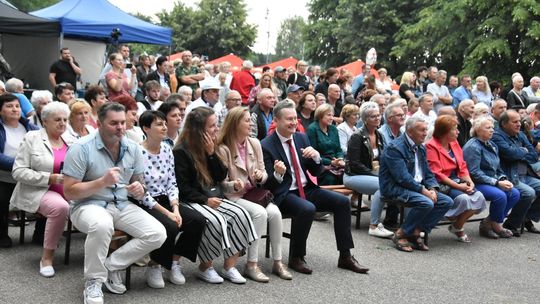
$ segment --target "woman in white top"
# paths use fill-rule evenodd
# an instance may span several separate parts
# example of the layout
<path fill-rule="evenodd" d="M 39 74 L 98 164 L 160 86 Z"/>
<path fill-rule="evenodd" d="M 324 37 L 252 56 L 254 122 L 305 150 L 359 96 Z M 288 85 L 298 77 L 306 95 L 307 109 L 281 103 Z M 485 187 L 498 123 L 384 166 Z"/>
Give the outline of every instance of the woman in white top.
<path fill-rule="evenodd" d="M 90 124 L 90 114 L 92 110 L 90 105 L 85 101 L 80 99 L 76 99 L 69 104 L 70 113 L 69 118 L 69 123 L 63 136 L 69 146 L 75 142 L 79 139 L 90 134 L 95 130 Z"/>
<path fill-rule="evenodd" d="M 346 156 L 347 151 L 347 147 L 349 140 L 352 135 L 357 129 L 356 124 L 358 123 L 360 110 L 358 106 L 351 104 L 347 104 L 342 108 L 341 115 L 342 119 L 343 117 L 343 122 L 337 126 L 339 137 L 340 145 L 343 152 Z"/>
<path fill-rule="evenodd" d="M 37 130 L 38 128 L 32 124 L 26 119 L 21 117 L 21 110 L 19 100 L 17 97 L 11 94 L 0 95 L 0 199 L 2 202 L 0 205 L 0 247 L 6 248 L 12 246 L 11 238 L 8 235 L 8 220 L 9 206 L 8 202 L 15 187 L 15 182 L 12 177 L 11 173 L 17 151 L 19 146 L 27 132 L 31 130 Z"/>
<path fill-rule="evenodd" d="M 476 79 L 476 83 L 472 90 L 472 95 L 476 97 L 476 103 L 481 103 L 479 102 L 486 104 L 490 109 L 491 107 L 493 98 L 489 84 L 486 76 L 478 76 Z"/>

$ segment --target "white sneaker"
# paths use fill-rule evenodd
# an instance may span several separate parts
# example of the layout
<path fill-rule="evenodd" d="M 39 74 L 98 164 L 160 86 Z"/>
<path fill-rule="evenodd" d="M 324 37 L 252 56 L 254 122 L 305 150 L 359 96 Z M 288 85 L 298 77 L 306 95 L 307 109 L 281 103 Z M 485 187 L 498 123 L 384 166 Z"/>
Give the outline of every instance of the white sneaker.
<path fill-rule="evenodd" d="M 104 283 L 108 291 L 112 293 L 119 294 L 123 294 L 126 292 L 126 288 L 122 281 L 121 275 L 119 270 L 113 271 L 109 270 L 107 279 Z"/>
<path fill-rule="evenodd" d="M 378 237 L 383 238 L 389 238 L 393 236 L 394 234 L 394 233 L 386 229 L 382 224 L 383 223 L 379 223 L 376 228 L 371 228 L 370 226 L 368 233 L 369 235 Z"/>
<path fill-rule="evenodd" d="M 169 281 L 174 284 L 178 285 L 182 285 L 185 284 L 186 280 L 182 272 L 182 269 L 180 265 L 178 264 L 173 264 L 169 273 Z"/>
<path fill-rule="evenodd" d="M 163 278 L 162 272 L 161 265 L 156 265 L 152 266 L 147 266 L 146 268 L 145 275 L 147 284 L 152 288 L 160 289 L 165 287 L 165 284 Z"/>
<path fill-rule="evenodd" d="M 241 275 L 235 267 L 231 267 L 229 270 L 225 270 L 225 268 L 221 273 L 224 278 L 236 284 L 242 284 L 246 283 L 246 279 Z"/>
<path fill-rule="evenodd" d="M 99 280 L 95 279 L 91 280 L 89 280 L 85 282 L 85 288 L 83 292 L 84 304 L 103 304 L 103 299 L 102 284 Z"/>
<path fill-rule="evenodd" d="M 213 267 L 209 267 L 207 270 L 203 271 L 199 271 L 197 275 L 199 279 L 200 279 L 209 283 L 216 284 L 222 283 L 224 281 L 222 277 L 218 275 L 218 274 L 214 269 Z"/>

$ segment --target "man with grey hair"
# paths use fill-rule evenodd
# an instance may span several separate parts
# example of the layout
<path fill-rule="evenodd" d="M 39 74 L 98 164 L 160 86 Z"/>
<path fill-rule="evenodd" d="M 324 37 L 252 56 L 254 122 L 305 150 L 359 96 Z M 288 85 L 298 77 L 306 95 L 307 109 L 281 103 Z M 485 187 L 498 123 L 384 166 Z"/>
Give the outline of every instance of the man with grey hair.
<path fill-rule="evenodd" d="M 428 128 L 433 129 L 435 121 L 437 118 L 437 114 L 433 110 L 433 94 L 426 92 L 418 99 L 419 105 L 417 112 L 410 117 L 419 117 L 428 123 Z"/>
<path fill-rule="evenodd" d="M 385 198 L 406 204 L 410 210 L 403 223 L 396 232 L 393 241 L 398 250 L 410 252 L 414 249 L 424 251 L 429 250 L 420 237 L 421 232 L 429 233 L 443 217 L 453 204 L 453 199 L 439 192 L 438 185 L 434 175 L 428 165 L 425 148 L 422 144 L 427 136 L 428 124 L 424 118 L 413 116 L 406 121 L 406 132 L 401 136 L 386 146 L 380 159 L 379 183 L 381 196 Z"/>
<path fill-rule="evenodd" d="M 36 112 L 36 114 L 31 117 L 31 120 L 33 124 L 37 126 L 41 129 L 42 127 L 42 123 L 41 112 L 44 106 L 52 102 L 53 100 L 53 96 L 51 92 L 47 90 L 37 90 L 32 93 L 31 100 L 31 102 Z"/>
<path fill-rule="evenodd" d="M 250 136 L 254 138 L 258 138 L 260 140 L 264 139 L 267 135 L 271 124 L 273 120 L 273 110 L 276 103 L 276 98 L 272 90 L 265 88 L 258 93 L 257 98 L 257 104 L 252 108 L 251 113 L 251 117 L 252 127 L 251 131 Z"/>
<path fill-rule="evenodd" d="M 0 80 L 0 95 L 5 93 L 6 92 L 5 90 L 5 86 L 4 82 Z"/>
<path fill-rule="evenodd" d="M 230 88 L 231 90 L 235 90 L 239 92 L 242 98 L 242 105 L 246 106 L 250 106 L 248 100 L 251 89 L 256 86 L 255 78 L 251 72 L 253 67 L 253 63 L 249 60 L 245 60 L 242 64 L 242 69 L 234 73 L 231 81 Z"/>
<path fill-rule="evenodd" d="M 274 70 L 274 74 L 273 81 L 276 87 L 278 96 L 277 97 L 280 101 L 285 99 L 286 97 L 287 99 L 287 81 L 286 70 L 281 66 L 277 66 Z"/>
<path fill-rule="evenodd" d="M 306 274 L 312 273 L 305 260 L 307 240 L 316 211 L 328 211 L 334 213 L 334 229 L 337 246 L 340 253 L 337 267 L 359 273 L 367 273 L 369 269 L 359 264 L 350 252 L 354 245 L 351 232 L 351 218 L 350 201 L 346 196 L 321 188 L 313 183 L 309 177 L 308 172 L 313 176 L 319 175 L 324 170 L 319 152 L 310 146 L 308 137 L 304 134 L 296 131 L 298 120 L 295 105 L 287 101 L 282 101 L 274 107 L 273 115 L 276 126 L 276 131 L 261 141 L 265 165 L 269 177 L 264 186 L 274 194 L 274 202 L 283 213 L 292 217 L 291 242 L 289 260 L 289 267 L 298 272 Z"/>
<path fill-rule="evenodd" d="M 234 90 L 230 90 L 226 95 L 225 97 L 224 106 L 219 112 L 215 112 L 218 120 L 218 127 L 221 128 L 228 113 L 232 108 L 236 107 L 241 106 L 241 98 L 240 94 L 236 91 Z"/>
<path fill-rule="evenodd" d="M 24 118 L 28 118 L 36 113 L 32 105 L 28 99 L 24 94 L 24 85 L 22 80 L 16 78 L 12 78 L 7 80 L 5 84 L 5 91 L 14 95 L 18 98 L 20 104 L 21 112 L 21 116 Z"/>
<path fill-rule="evenodd" d="M 308 63 L 305 61 L 301 60 L 297 62 L 296 67 L 296 72 L 289 75 L 287 82 L 288 85 L 292 85 L 295 84 L 301 87 L 305 90 L 310 90 L 310 79 L 306 74 L 308 67 Z"/>
<path fill-rule="evenodd" d="M 457 127 L 459 132 L 457 140 L 461 147 L 463 147 L 467 141 L 471 138 L 470 132 L 472 127 L 471 119 L 474 112 L 474 101 L 470 99 L 465 99 L 459 104 L 456 115 L 457 117 L 458 125 Z"/>
<path fill-rule="evenodd" d="M 498 148 L 500 160 L 500 167 L 504 172 L 509 181 L 520 191 L 520 198 L 517 204 L 513 207 L 511 212 L 504 223 L 503 227 L 510 230 L 515 237 L 519 237 L 520 233 L 519 228 L 523 225 L 529 232 L 536 233 L 540 233 L 540 230 L 536 229 L 533 223 L 540 221 L 540 180 L 537 172 L 533 172 L 533 167 L 538 161 L 538 153 L 529 141 L 524 133 L 520 131 L 521 125 L 520 115 L 514 110 L 507 110 L 501 114 L 499 121 L 499 127 L 493 135 L 492 141 Z"/>
<path fill-rule="evenodd" d="M 530 105 L 532 103 L 536 103 L 540 102 L 540 77 L 536 76 L 535 76 L 530 79 L 530 85 L 522 90 L 527 94 L 527 98 Z"/>
<path fill-rule="evenodd" d="M 427 85 L 427 91 L 433 94 L 434 107 L 434 111 L 438 114 L 441 107 L 445 105 L 452 105 L 453 98 L 450 94 L 448 89 L 445 85 L 446 80 L 447 76 L 447 72 L 444 70 L 439 70 L 436 74 L 436 78 L 434 82 Z"/>
<path fill-rule="evenodd" d="M 179 87 L 184 85 L 189 86 L 192 90 L 196 90 L 199 86 L 199 81 L 205 80 L 205 73 L 199 71 L 198 67 L 192 64 L 193 56 L 189 50 L 185 50 L 182 54 L 182 63 L 178 65 L 175 71 L 175 75 L 176 75 Z"/>
<path fill-rule="evenodd" d="M 402 107 L 397 103 L 391 103 L 385 110 L 384 114 L 385 122 L 379 129 L 379 131 L 382 135 L 384 139 L 385 144 L 388 144 L 397 138 L 402 135 L 401 127 L 403 127 L 405 123 L 405 114 Z"/>

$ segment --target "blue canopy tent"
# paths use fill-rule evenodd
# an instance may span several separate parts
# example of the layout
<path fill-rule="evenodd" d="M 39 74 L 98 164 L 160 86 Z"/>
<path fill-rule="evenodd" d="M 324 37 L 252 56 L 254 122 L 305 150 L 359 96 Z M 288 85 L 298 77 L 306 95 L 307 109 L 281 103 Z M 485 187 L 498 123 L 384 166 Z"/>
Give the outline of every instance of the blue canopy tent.
<path fill-rule="evenodd" d="M 141 20 L 123 11 L 105 0 L 64 0 L 54 5 L 29 14 L 36 16 L 59 21 L 61 26 L 61 32 L 60 47 L 68 47 L 83 71 L 82 76 L 82 83 L 97 83 L 105 58 L 106 43 L 112 43 L 111 32 L 118 28 L 122 35 L 118 39 L 117 43 L 139 43 L 165 45 L 171 45 L 172 29 L 155 25 Z M 54 62 L 53 57 L 50 63 Z"/>
<path fill-rule="evenodd" d="M 62 34 L 66 37 L 89 39 L 106 41 L 110 41 L 112 29 L 118 28 L 122 34 L 119 38 L 118 43 L 127 43 L 131 42 L 152 44 L 167 45 L 171 45 L 172 29 L 155 25 L 141 20 L 124 12 L 112 4 L 105 0 L 64 0 L 54 5 L 37 11 L 29 13 L 35 16 L 59 21 L 62 29 Z"/>

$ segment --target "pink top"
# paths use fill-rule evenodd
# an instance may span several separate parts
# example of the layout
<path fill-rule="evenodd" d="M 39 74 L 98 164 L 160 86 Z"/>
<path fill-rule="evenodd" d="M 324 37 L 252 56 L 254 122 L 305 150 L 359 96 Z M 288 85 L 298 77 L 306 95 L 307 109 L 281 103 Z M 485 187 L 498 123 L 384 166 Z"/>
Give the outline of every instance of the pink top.
<path fill-rule="evenodd" d="M 53 148 L 53 159 L 54 157 L 53 173 L 57 174 L 61 173 L 63 164 L 68 148 L 68 147 L 64 142 L 64 144 L 61 148 L 57 149 L 58 148 Z M 64 185 L 58 184 L 54 184 L 50 185 L 49 190 L 53 191 L 58 193 L 64 197 L 63 186 Z"/>
<path fill-rule="evenodd" d="M 238 154 L 240 157 L 243 163 L 245 168 L 247 168 L 248 167 L 247 162 L 247 151 L 246 142 L 242 143 L 244 144 L 237 144 L 237 148 Z M 246 191 L 248 191 L 253 188 L 251 178 L 249 178 L 249 183 L 246 183 L 245 188 Z M 251 172 L 248 172 L 248 178 L 251 174 Z"/>
<path fill-rule="evenodd" d="M 129 80 L 126 73 L 122 73 L 122 89 L 120 92 L 116 92 L 113 90 L 109 88 L 108 93 L 108 99 L 111 100 L 119 96 L 124 95 L 130 96 L 129 90 Z M 118 78 L 118 74 L 112 70 L 105 75 L 105 78 L 108 83 L 110 79 L 115 79 L 119 80 Z"/>

